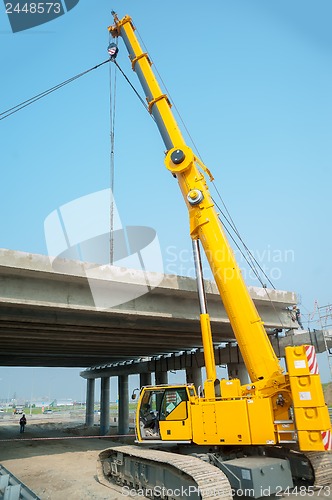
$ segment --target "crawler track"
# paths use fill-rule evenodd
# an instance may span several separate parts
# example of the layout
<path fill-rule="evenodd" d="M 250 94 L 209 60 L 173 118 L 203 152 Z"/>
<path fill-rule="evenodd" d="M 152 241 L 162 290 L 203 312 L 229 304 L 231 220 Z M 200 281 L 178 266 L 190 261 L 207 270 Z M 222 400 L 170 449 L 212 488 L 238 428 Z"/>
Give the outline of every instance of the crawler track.
<path fill-rule="evenodd" d="M 224 473 L 212 465 L 201 460 L 195 457 L 157 450 L 141 448 L 134 446 L 121 445 L 110 448 L 101 452 L 99 456 L 97 467 L 98 480 L 104 485 L 111 486 L 110 481 L 114 481 L 118 484 L 123 485 L 130 484 L 137 488 L 154 488 L 154 484 L 148 484 L 138 476 L 135 478 L 122 472 L 119 473 L 119 469 L 116 465 L 117 457 L 121 454 L 132 459 L 147 468 L 154 466 L 158 463 L 171 469 L 175 474 L 187 481 L 183 484 L 188 484 L 188 481 L 198 489 L 200 494 L 199 498 L 206 500 L 214 499 L 232 500 L 232 494 L 230 485 L 228 480 Z M 165 488 L 170 486 L 165 484 Z"/>
<path fill-rule="evenodd" d="M 323 487 L 332 484 L 332 452 L 309 452 L 304 454 L 310 462 L 314 472 L 314 487 Z"/>
<path fill-rule="evenodd" d="M 134 488 L 148 488 L 153 489 L 156 485 L 160 485 L 160 478 L 154 482 L 155 476 L 151 469 L 158 469 L 157 463 L 161 465 L 160 469 L 169 469 L 175 475 L 178 482 L 182 487 L 194 486 L 200 494 L 194 497 L 206 500 L 218 498 L 225 500 L 232 500 L 232 493 L 230 484 L 225 474 L 215 466 L 194 456 L 177 454 L 166 451 L 157 450 L 125 445 L 118 445 L 100 452 L 97 467 L 98 479 L 103 485 L 110 486 L 112 482 L 121 486 L 128 485 Z M 332 485 L 332 452 L 311 452 L 298 454 L 290 451 L 288 458 L 299 456 L 295 460 L 303 460 L 305 456 L 310 462 L 307 479 L 316 488 Z M 128 473 L 129 468 L 124 466 L 119 459 L 119 454 L 124 457 L 129 457 L 134 463 L 135 473 Z M 165 481 L 163 485 L 167 490 L 173 482 Z M 172 499 L 172 496 L 158 496 L 164 498 Z M 282 455 L 280 448 L 278 455 Z"/>

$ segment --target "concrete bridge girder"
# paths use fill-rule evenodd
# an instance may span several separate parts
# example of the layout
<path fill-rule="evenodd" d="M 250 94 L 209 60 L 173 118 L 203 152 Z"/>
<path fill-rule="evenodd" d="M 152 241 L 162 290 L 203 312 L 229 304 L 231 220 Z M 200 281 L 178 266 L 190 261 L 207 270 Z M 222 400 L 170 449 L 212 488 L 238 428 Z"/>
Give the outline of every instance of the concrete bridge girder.
<path fill-rule="evenodd" d="M 0 355 L 0 364 L 10 366 L 47 366 L 86 367 L 120 361 L 201 347 L 201 340 L 196 283 L 194 279 L 146 272 L 143 277 L 151 283 L 159 283 L 146 294 L 146 282 L 142 283 L 142 274 L 133 270 L 59 259 L 53 268 L 47 256 L 4 250 L 0 251 L 0 340 L 2 348 Z M 261 289 L 252 287 L 250 293 L 267 328 L 294 328 L 288 310 L 296 301 L 296 295 L 292 292 Z M 215 343 L 232 340 L 233 334 L 214 282 L 205 281 L 213 334 Z M 106 309 L 96 304 L 87 275 L 92 272 L 94 284 L 114 294 L 125 288 L 128 296 L 135 290 L 136 298 Z M 144 293 L 137 297 L 137 290 L 141 288 Z"/>

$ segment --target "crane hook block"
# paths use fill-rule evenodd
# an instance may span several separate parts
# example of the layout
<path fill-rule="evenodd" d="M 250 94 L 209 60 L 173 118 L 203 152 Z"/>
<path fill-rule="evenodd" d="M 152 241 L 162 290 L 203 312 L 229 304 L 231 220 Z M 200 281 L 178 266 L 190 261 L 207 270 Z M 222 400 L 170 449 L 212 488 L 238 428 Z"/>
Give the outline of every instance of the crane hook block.
<path fill-rule="evenodd" d="M 112 60 L 116 60 L 115 59 L 118 53 L 118 49 L 119 50 L 116 44 L 112 42 L 113 43 L 110 43 L 107 50 L 110 56 L 111 61 Z"/>

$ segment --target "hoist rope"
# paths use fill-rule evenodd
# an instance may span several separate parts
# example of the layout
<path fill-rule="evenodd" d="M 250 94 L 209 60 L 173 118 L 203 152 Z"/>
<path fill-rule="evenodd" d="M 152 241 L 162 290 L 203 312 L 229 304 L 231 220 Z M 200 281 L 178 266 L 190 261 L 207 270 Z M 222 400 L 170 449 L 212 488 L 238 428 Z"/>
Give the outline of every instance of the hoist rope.
<path fill-rule="evenodd" d="M 256 269 L 258 275 L 257 266 L 261 272 L 265 277 L 270 284 L 273 289 L 275 289 L 274 285 L 265 272 L 246 244 L 243 239 L 227 207 L 220 194 L 215 182 L 212 182 L 213 185 L 223 206 L 227 213 L 227 217 L 223 214 L 224 217 L 228 222 L 231 226 L 233 230 L 241 242 L 246 252 L 251 263 L 250 267 L 251 267 L 253 271 Z M 258 278 L 261 284 L 264 286 L 262 279 Z"/>
<path fill-rule="evenodd" d="M 274 290 L 276 289 L 272 282 L 267 275 L 261 266 L 245 243 L 240 234 L 220 195 L 219 196 L 232 223 L 232 225 L 216 202 L 213 200 L 218 209 L 221 213 L 225 219 L 239 239 L 244 247 L 249 258 L 250 262 L 248 260 L 246 256 L 237 243 L 234 238 L 230 233 L 225 224 L 223 226 L 249 266 L 262 286 L 267 297 L 281 325 L 284 325 L 283 321 L 272 300 L 266 286 L 263 281 L 257 268 L 258 267 L 262 274 L 263 274 Z M 218 191 L 216 185 L 215 187 L 218 194 Z"/>
<path fill-rule="evenodd" d="M 113 61 L 114 63 L 121 73 L 136 95 L 145 108 L 148 112 L 150 116 L 154 119 L 153 114 L 152 116 L 149 112 L 149 109 L 147 104 L 136 89 L 124 72 L 115 59 L 111 59 L 112 63 Z"/>
<path fill-rule="evenodd" d="M 273 289 L 276 289 L 272 282 L 267 275 L 264 270 L 245 243 L 238 230 L 234 223 L 234 222 L 228 211 L 226 206 L 223 201 L 220 195 L 219 195 L 225 209 L 230 219 L 228 219 L 223 211 L 214 199 L 212 198 L 214 203 L 224 218 L 236 235 L 246 251 L 248 256 L 248 260 L 247 258 L 242 250 L 237 246 L 241 254 L 256 276 L 258 280 L 264 288 L 266 287 L 261 278 L 258 269 L 257 271 L 257 267 L 265 277 L 270 284 Z M 222 225 L 226 228 L 225 224 L 223 222 Z"/>
<path fill-rule="evenodd" d="M 225 230 L 234 243 L 249 266 L 251 268 L 257 279 L 261 284 L 268 299 L 281 325 L 284 325 L 283 321 L 271 298 L 266 286 L 263 282 L 259 273 L 257 270 L 256 265 L 249 261 L 232 234 L 225 224 L 223 222 L 222 224 Z M 236 227 L 231 225 L 232 229 L 238 237 L 244 247 L 247 251 L 248 255 L 250 255 L 252 260 L 257 264 L 257 266 L 268 281 L 271 285 L 274 290 L 275 287 L 260 265 L 242 239 Z M 228 220 L 225 216 L 220 208 L 214 199 L 213 201 L 220 212 L 221 212 L 228 224 L 230 224 Z M 225 208 L 228 214 L 226 206 Z M 231 217 L 229 218 L 233 221 Z"/>
<path fill-rule="evenodd" d="M 55 91 L 72 82 L 92 71 L 111 61 L 108 59 L 96 65 L 97 66 L 92 67 L 85 71 L 80 73 L 75 76 L 68 79 L 43 92 L 42 92 L 27 100 L 19 104 L 0 113 L 0 120 L 2 120 L 17 112 L 39 100 Z"/>
<path fill-rule="evenodd" d="M 109 66 L 110 98 L 110 265 L 114 265 L 114 193 L 115 185 L 114 187 L 115 173 L 115 159 L 114 155 L 115 137 L 114 131 L 115 133 L 116 97 L 116 70 L 114 73 L 113 82 L 112 86 L 112 65 Z"/>
<path fill-rule="evenodd" d="M 249 261 L 246 256 L 241 249 L 239 244 L 234 237 L 229 229 L 226 224 L 222 223 L 222 225 L 225 230 L 245 260 L 254 273 L 256 277 L 262 285 L 264 288 L 264 285 L 261 280 L 259 274 L 255 268 L 256 267 L 252 267 Z M 224 215 L 221 210 L 217 203 L 212 199 L 212 200 L 220 212 Z M 228 219 L 225 219 L 228 224 L 230 222 L 226 220 Z M 231 229 L 233 230 L 233 228 L 231 225 Z"/>

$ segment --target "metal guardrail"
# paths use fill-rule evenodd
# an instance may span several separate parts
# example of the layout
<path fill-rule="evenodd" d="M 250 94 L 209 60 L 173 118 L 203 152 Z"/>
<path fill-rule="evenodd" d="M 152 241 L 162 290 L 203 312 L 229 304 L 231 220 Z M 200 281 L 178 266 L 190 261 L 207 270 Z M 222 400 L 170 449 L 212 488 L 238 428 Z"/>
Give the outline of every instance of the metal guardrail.
<path fill-rule="evenodd" d="M 3 466 L 0 463 L 0 500 L 42 500 L 34 493 L 23 483 L 18 479 Z"/>

